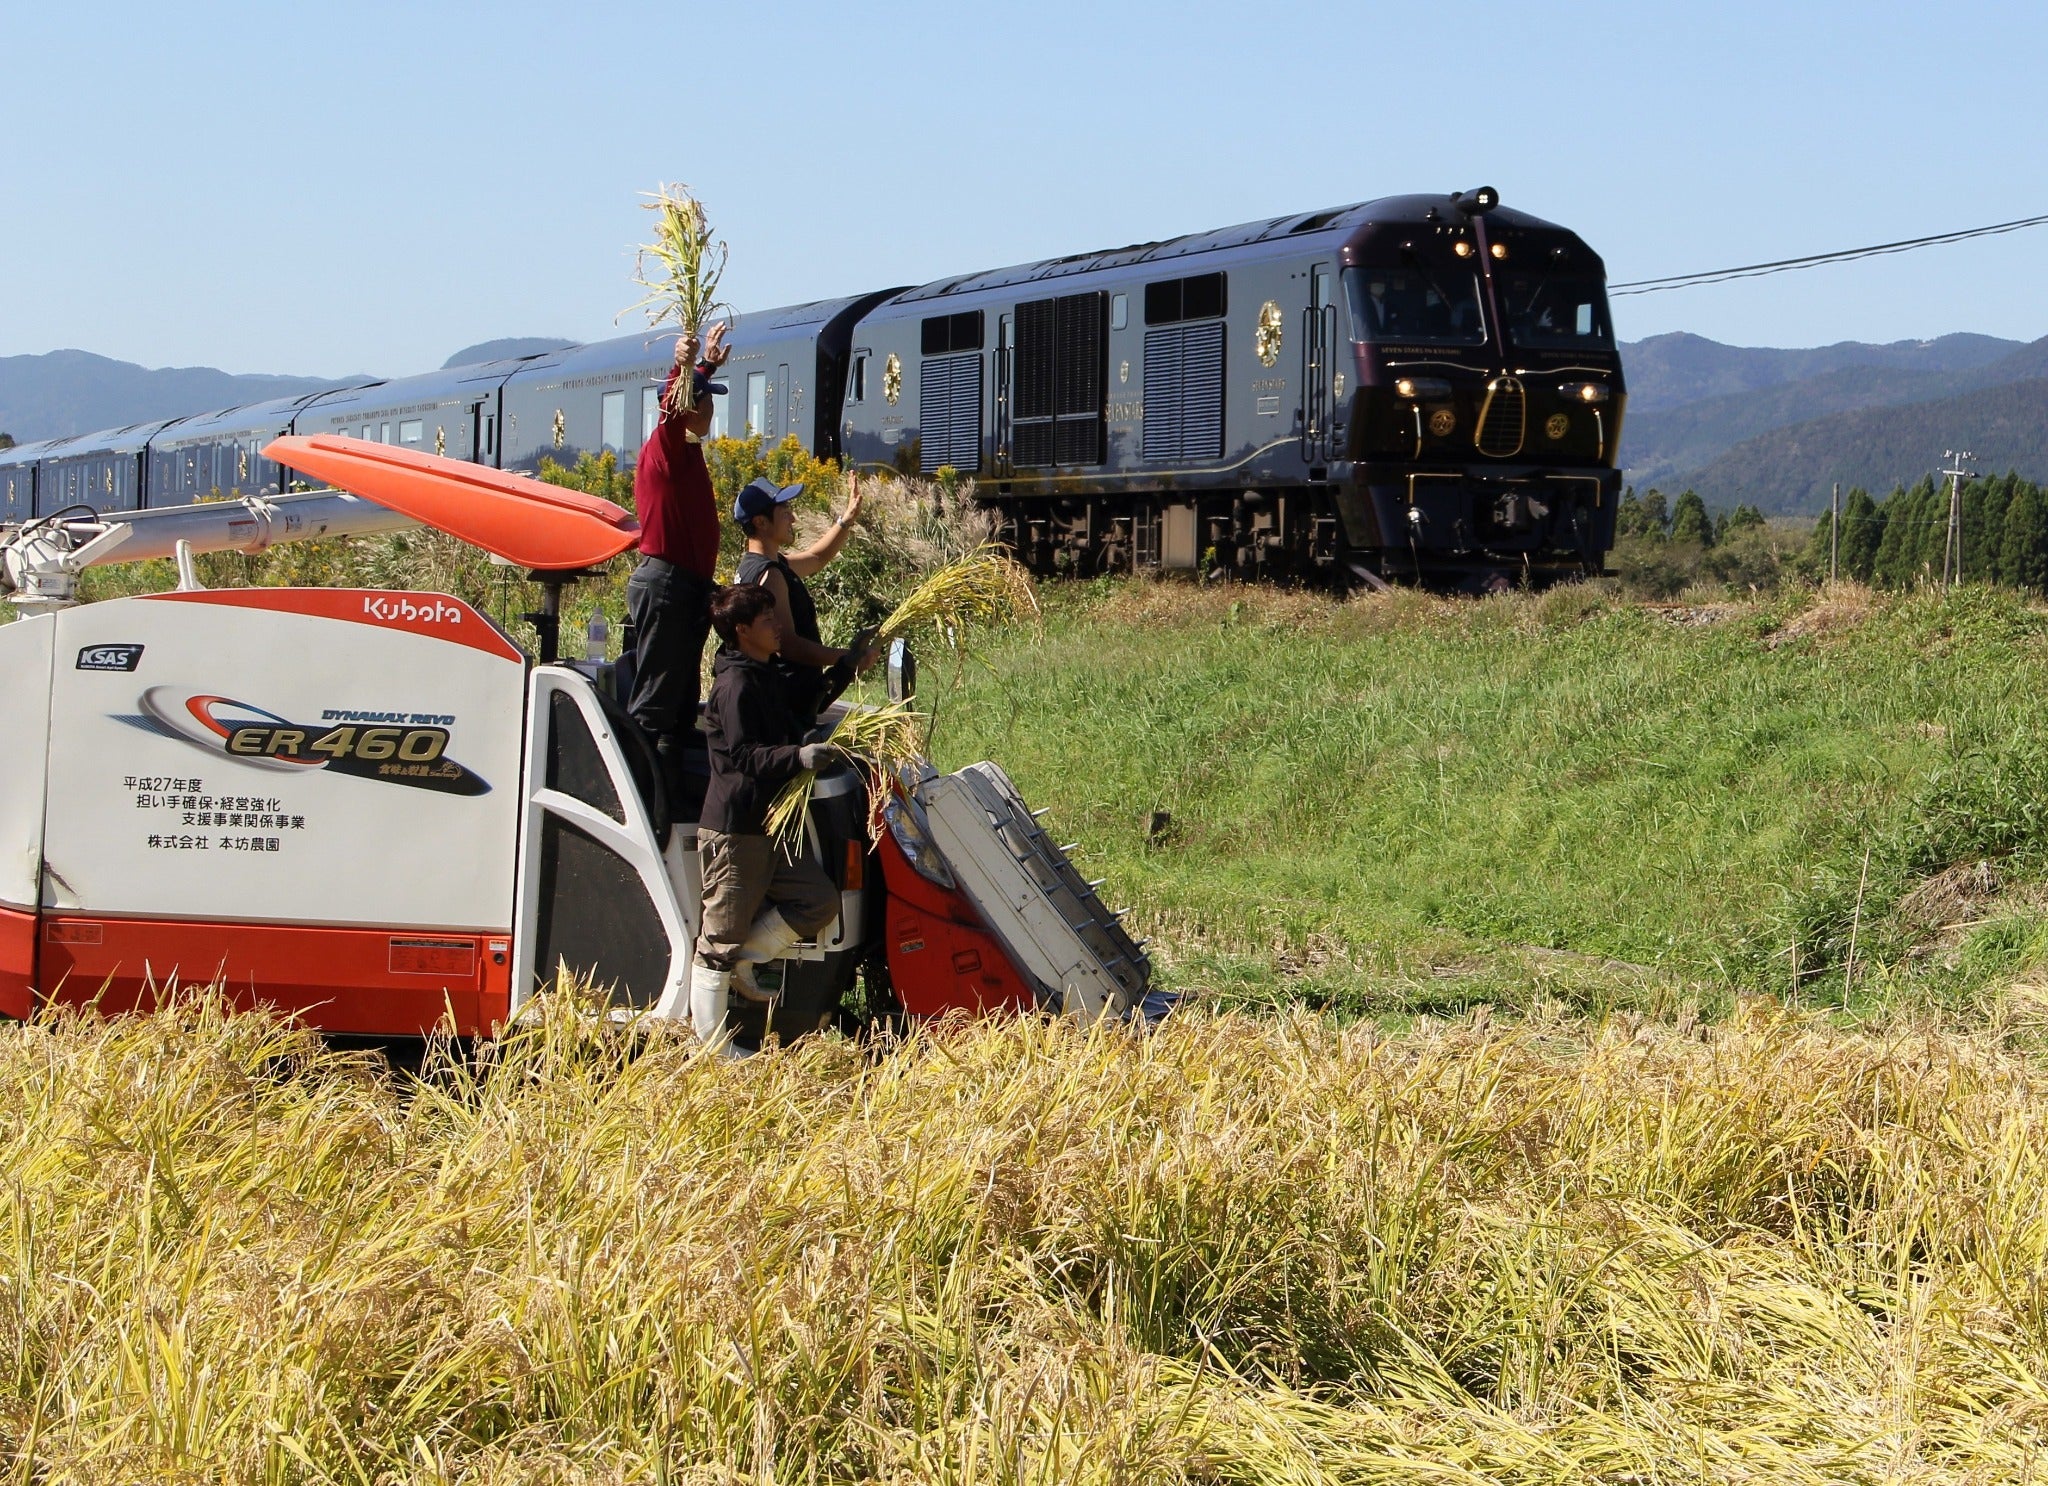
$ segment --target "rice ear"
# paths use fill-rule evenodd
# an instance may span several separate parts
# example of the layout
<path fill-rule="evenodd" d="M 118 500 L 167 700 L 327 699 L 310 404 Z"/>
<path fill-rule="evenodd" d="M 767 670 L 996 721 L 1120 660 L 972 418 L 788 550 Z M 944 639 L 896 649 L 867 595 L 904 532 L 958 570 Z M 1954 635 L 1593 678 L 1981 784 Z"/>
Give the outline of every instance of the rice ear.
<path fill-rule="evenodd" d="M 868 776 L 870 799 L 880 801 L 891 777 L 902 765 L 924 758 L 927 716 L 904 703 L 890 702 L 878 706 L 851 708 L 835 727 L 828 741 L 848 754 L 854 764 Z M 766 821 L 768 833 L 785 853 L 793 853 L 800 845 L 818 775 L 807 769 L 789 779 L 771 802 Z M 879 834 L 879 810 L 870 819 L 871 834 Z"/>
<path fill-rule="evenodd" d="M 718 299 L 718 289 L 729 258 L 729 245 L 715 236 L 704 206 L 685 185 L 662 183 L 643 205 L 657 214 L 653 241 L 636 248 L 635 281 L 649 292 L 617 318 L 645 307 L 652 327 L 673 321 L 685 336 L 701 338 L 705 324 L 722 313 L 731 321 L 732 308 Z M 667 409 L 673 413 L 689 406 L 688 379 L 679 376 L 669 395 Z"/>

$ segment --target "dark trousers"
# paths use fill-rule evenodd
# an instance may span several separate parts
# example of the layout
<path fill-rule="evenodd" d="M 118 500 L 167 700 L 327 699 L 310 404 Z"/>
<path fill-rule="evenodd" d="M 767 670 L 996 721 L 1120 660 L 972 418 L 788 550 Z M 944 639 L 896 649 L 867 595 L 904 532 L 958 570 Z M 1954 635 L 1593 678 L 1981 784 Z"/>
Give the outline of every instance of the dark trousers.
<path fill-rule="evenodd" d="M 663 560 L 644 556 L 627 584 L 627 608 L 636 633 L 634 688 L 627 710 L 665 753 L 680 751 L 682 738 L 696 726 L 701 688 L 702 652 L 710 629 L 709 609 L 714 583 Z"/>

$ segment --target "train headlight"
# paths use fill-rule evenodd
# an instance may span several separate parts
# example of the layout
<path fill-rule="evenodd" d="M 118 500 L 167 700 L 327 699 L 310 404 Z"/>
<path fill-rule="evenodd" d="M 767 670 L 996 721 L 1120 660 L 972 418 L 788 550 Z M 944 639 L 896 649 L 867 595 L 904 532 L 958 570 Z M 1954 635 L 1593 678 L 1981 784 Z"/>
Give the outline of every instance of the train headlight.
<path fill-rule="evenodd" d="M 1439 379 L 1427 378 L 1403 377 L 1394 381 L 1394 390 L 1399 397 L 1416 401 L 1448 398 L 1452 394 L 1449 382 Z"/>
<path fill-rule="evenodd" d="M 1490 245 L 1490 253 L 1494 259 L 1504 261 L 1508 256 L 1508 248 L 1506 243 L 1496 241 Z"/>
<path fill-rule="evenodd" d="M 1472 244 L 1466 241 L 1460 240 L 1453 244 L 1453 252 L 1460 258 L 1469 258 L 1475 252 Z"/>
<path fill-rule="evenodd" d="M 1592 382 L 1559 384 L 1558 393 L 1573 401 L 1588 405 L 1601 405 L 1609 401 L 1612 392 L 1607 384 Z"/>

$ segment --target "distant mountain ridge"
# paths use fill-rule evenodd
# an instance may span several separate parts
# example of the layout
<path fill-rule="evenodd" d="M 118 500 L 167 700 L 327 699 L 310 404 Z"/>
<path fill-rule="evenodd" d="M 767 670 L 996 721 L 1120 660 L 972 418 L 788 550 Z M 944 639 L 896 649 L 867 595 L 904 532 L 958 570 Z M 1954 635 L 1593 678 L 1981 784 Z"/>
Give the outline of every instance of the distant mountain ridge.
<path fill-rule="evenodd" d="M 1913 482 L 1937 464 L 1946 448 L 1968 447 L 1986 471 L 2012 469 L 2032 479 L 2048 478 L 2048 418 L 2034 417 L 2039 384 L 2048 385 L 2048 337 L 2029 343 L 1971 334 L 1881 345 L 1852 342 L 1808 350 L 1732 347 L 1678 332 L 1621 347 L 1631 396 L 1620 449 L 1628 483 L 1675 492 L 1692 487 L 1713 507 L 1753 504 L 1769 515 L 1807 515 L 1824 505 L 1834 484 L 1861 485 L 1880 495 L 1896 484 Z"/>
<path fill-rule="evenodd" d="M 0 357 L 0 430 L 26 443 L 200 413 L 318 390 L 357 378 L 234 375 L 210 367 L 151 369 L 78 350 L 61 350 L 45 354 Z"/>

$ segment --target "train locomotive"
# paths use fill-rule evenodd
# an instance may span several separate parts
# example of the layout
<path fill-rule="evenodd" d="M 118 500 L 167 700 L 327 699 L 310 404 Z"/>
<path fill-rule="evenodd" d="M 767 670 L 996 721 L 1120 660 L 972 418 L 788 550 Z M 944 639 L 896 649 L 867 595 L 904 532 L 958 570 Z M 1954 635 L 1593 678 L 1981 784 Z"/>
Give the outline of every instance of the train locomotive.
<path fill-rule="evenodd" d="M 912 474 L 971 477 L 1017 555 L 1041 574 L 1182 570 L 1250 579 L 1480 588 L 1599 573 L 1612 544 L 1620 486 L 1617 452 L 1627 395 L 1597 255 L 1570 230 L 1502 206 L 1494 190 L 1410 195 L 737 317 L 715 432 L 795 439 L 816 456 Z M 673 336 L 643 335 L 0 452 L 0 522 L 15 523 L 77 505 L 113 512 L 279 490 L 289 477 L 260 452 L 276 436 L 339 433 L 519 472 L 607 450 L 629 465 L 652 424 Z"/>

